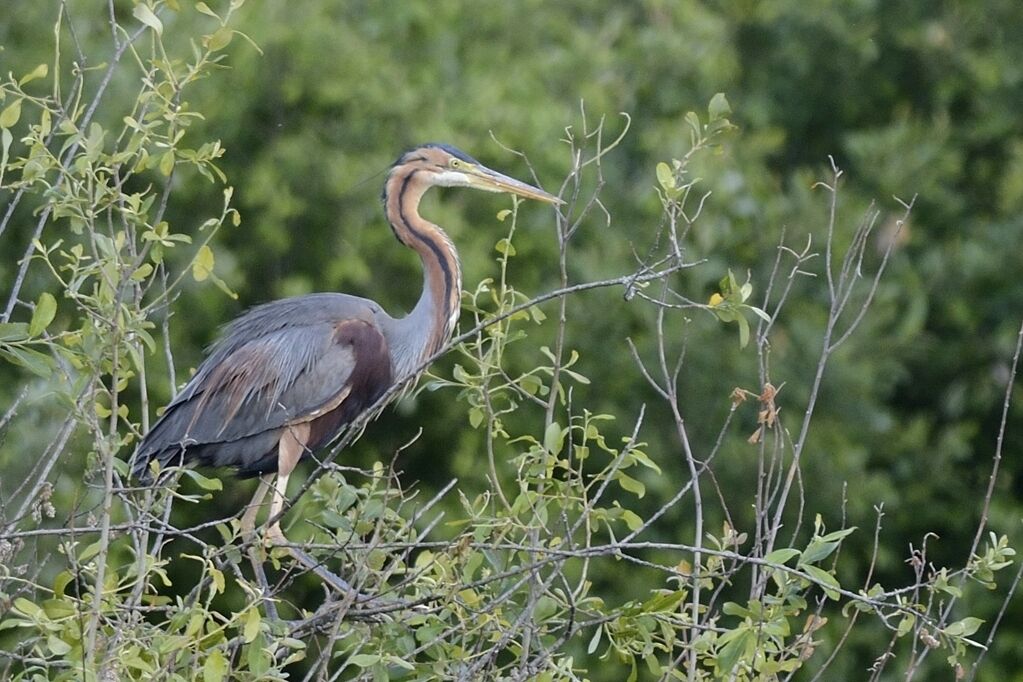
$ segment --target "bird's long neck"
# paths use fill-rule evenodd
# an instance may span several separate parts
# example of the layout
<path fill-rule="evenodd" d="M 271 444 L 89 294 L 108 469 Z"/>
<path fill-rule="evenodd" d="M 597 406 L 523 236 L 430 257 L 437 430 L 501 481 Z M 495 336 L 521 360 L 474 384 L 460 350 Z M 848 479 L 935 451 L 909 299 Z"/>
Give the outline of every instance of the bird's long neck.
<path fill-rule="evenodd" d="M 396 340 L 401 347 L 395 351 L 397 375 L 404 375 L 412 371 L 447 342 L 457 321 L 460 309 L 461 271 L 457 251 L 446 233 L 438 226 L 422 218 L 418 211 L 420 200 L 429 186 L 421 172 L 414 169 L 397 169 L 391 173 L 385 186 L 384 200 L 388 219 L 397 238 L 420 255 L 424 271 L 424 286 L 416 306 L 408 316 L 398 321 L 402 338 Z"/>

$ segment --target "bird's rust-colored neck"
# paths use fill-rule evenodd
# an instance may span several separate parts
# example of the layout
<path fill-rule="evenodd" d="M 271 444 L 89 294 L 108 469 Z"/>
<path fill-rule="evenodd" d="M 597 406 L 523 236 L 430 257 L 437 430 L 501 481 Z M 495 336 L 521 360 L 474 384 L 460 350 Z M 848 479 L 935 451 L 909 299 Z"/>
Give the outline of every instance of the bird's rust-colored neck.
<path fill-rule="evenodd" d="M 398 168 L 390 174 L 385 186 L 384 199 L 387 218 L 398 240 L 419 253 L 424 269 L 424 290 L 412 316 L 428 316 L 429 334 L 421 355 L 427 357 L 438 351 L 450 337 L 460 311 L 461 273 L 459 259 L 454 245 L 446 233 L 438 226 L 422 218 L 418 211 L 421 198 L 430 185 L 424 172 L 414 168 Z"/>

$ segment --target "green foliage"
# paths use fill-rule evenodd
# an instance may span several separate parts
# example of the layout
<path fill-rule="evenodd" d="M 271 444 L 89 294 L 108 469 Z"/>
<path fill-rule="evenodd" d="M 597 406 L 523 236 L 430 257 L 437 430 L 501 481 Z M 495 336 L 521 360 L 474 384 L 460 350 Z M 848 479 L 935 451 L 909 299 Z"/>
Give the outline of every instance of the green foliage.
<path fill-rule="evenodd" d="M 827 678 L 927 679 L 950 674 L 997 681 L 1015 671 L 1019 609 L 1007 594 L 1021 514 L 1008 486 L 1020 464 L 1007 455 L 986 494 L 995 437 L 1012 453 L 1019 438 L 998 425 L 1022 301 L 1015 280 L 1023 234 L 1023 128 L 1017 111 L 1020 16 L 1015 3 L 764 4 L 721 6 L 697 2 L 472 5 L 454 0 L 386 5 L 115 0 L 108 14 L 61 3 L 27 3 L 0 25 L 0 278 L 5 282 L 0 336 L 4 405 L 0 430 L 0 675 L 25 679 L 293 679 L 318 666 L 344 679 L 528 678 L 533 679 L 792 679 Z M 487 133 L 528 155 L 538 177 L 572 201 L 551 240 L 550 214 L 527 205 L 494 211 L 494 198 L 448 193 L 426 213 L 450 229 L 466 261 L 465 329 L 479 327 L 435 367 L 431 383 L 376 426 L 312 484 L 286 517 L 290 537 L 382 603 L 347 603 L 285 557 L 239 537 L 240 485 L 188 470 L 158 493 L 129 489 L 124 458 L 214 333 L 241 305 L 322 288 L 371 295 L 393 312 L 409 307 L 420 276 L 381 221 L 373 175 L 409 143 L 448 139 L 499 167 L 518 168 L 519 159 L 488 143 Z M 631 112 L 631 134 L 609 146 L 611 122 L 621 108 Z M 889 196 L 920 195 L 908 224 Z M 255 549 L 272 581 L 264 586 L 246 562 Z M 540 301 L 534 293 L 613 281 Z M 820 181 L 828 154 L 847 172 Z"/>
<path fill-rule="evenodd" d="M 740 348 L 745 348 L 748 344 L 750 337 L 750 329 L 748 321 L 743 314 L 743 310 L 749 310 L 766 322 L 770 322 L 771 318 L 763 311 L 744 302 L 749 299 L 753 292 L 752 284 L 748 281 L 740 286 L 730 269 L 727 275 L 720 281 L 719 292 L 712 295 L 708 304 L 715 316 L 723 322 L 737 322 L 740 331 L 739 342 Z"/>

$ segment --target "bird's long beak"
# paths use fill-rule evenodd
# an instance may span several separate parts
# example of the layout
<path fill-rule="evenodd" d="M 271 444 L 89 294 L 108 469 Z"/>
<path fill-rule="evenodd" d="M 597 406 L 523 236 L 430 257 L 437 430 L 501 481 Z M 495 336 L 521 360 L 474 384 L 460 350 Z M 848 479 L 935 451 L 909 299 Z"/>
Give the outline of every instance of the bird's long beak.
<path fill-rule="evenodd" d="M 468 175 L 472 187 L 486 191 L 510 193 L 523 197 L 557 205 L 564 203 L 561 199 L 543 190 L 492 170 L 483 166 L 475 166 Z"/>

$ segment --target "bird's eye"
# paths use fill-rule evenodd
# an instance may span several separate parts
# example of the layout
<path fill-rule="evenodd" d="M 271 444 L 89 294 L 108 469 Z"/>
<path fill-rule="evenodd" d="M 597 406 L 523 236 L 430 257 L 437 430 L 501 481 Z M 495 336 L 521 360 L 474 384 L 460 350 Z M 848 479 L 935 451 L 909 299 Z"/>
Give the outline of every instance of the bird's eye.
<path fill-rule="evenodd" d="M 456 158 L 452 158 L 449 162 L 449 167 L 454 168 L 459 168 L 463 165 L 462 164 L 460 160 Z"/>

